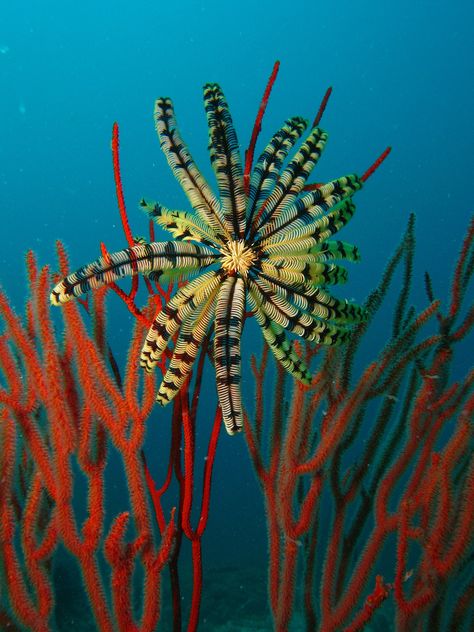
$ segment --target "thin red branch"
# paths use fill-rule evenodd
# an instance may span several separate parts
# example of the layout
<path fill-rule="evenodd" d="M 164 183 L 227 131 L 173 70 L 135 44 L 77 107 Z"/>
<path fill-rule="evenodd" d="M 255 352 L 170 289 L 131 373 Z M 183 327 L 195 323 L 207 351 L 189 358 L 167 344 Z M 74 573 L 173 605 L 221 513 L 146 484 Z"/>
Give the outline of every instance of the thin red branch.
<path fill-rule="evenodd" d="M 387 147 L 377 159 L 365 172 L 361 177 L 360 180 L 364 182 L 373 174 L 387 157 L 391 151 L 391 147 Z"/>
<path fill-rule="evenodd" d="M 327 104 L 332 92 L 332 88 L 330 85 L 326 91 L 319 108 L 315 118 L 312 124 L 313 128 L 318 126 L 320 122 L 326 108 Z"/>
<path fill-rule="evenodd" d="M 269 79 L 261 102 L 254 125 L 249 146 L 245 153 L 244 184 L 245 192 L 248 196 L 250 184 L 250 177 L 253 161 L 255 148 L 258 137 L 261 130 L 261 124 L 267 105 L 269 98 L 279 70 L 280 62 L 276 61 Z"/>
<path fill-rule="evenodd" d="M 134 241 L 131 231 L 127 214 L 123 191 L 120 168 L 119 153 L 119 129 L 118 124 L 114 121 L 112 133 L 112 147 L 113 167 L 117 199 L 122 225 L 129 247 L 133 247 Z"/>

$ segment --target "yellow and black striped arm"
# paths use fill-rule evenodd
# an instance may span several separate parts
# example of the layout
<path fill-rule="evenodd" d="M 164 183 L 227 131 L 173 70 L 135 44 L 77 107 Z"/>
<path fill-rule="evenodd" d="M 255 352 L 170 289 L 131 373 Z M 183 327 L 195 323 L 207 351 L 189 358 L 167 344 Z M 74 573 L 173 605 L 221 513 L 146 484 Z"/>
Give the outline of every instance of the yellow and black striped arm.
<path fill-rule="evenodd" d="M 275 357 L 288 372 L 295 378 L 305 384 L 310 384 L 312 377 L 310 372 L 304 360 L 300 358 L 294 349 L 292 341 L 288 337 L 283 327 L 269 318 L 262 309 L 262 305 L 259 296 L 250 288 L 248 295 L 248 300 L 250 308 L 261 328 L 264 338 Z"/>
<path fill-rule="evenodd" d="M 249 232 L 256 211 L 266 199 L 274 187 L 279 175 L 284 161 L 296 142 L 301 137 L 307 126 L 307 121 L 300 117 L 295 117 L 286 121 L 282 127 L 276 132 L 259 158 L 253 169 L 250 181 L 249 194 L 247 205 L 247 233 Z"/>
<path fill-rule="evenodd" d="M 235 276 L 228 276 L 222 284 L 217 298 L 214 343 L 214 360 L 218 395 L 224 422 L 227 432 L 232 435 L 241 430 L 243 425 L 243 417 L 240 384 L 241 380 L 241 364 L 240 345 L 245 307 L 245 284 L 242 278 Z"/>
<path fill-rule="evenodd" d="M 330 241 L 325 241 L 309 248 L 307 255 L 315 258 L 320 261 L 340 260 L 344 260 L 352 262 L 359 262 L 361 259 L 360 252 L 357 246 L 338 240 L 334 240 Z M 300 257 L 300 256 L 304 257 L 306 255 L 295 254 L 292 256 Z"/>
<path fill-rule="evenodd" d="M 290 254 L 294 251 L 294 246 L 298 246 L 298 242 L 308 248 L 323 242 L 335 234 L 344 226 L 348 223 L 355 213 L 355 204 L 349 199 L 340 204 L 336 209 L 321 217 L 294 230 L 289 229 L 280 235 L 274 235 L 268 239 L 263 240 L 259 245 L 264 254 L 270 255 L 281 254 Z"/>
<path fill-rule="evenodd" d="M 168 98 L 159 98 L 155 104 L 155 125 L 160 141 L 160 145 L 174 174 L 187 196 L 193 209 L 198 213 L 202 220 L 208 223 L 216 233 L 227 233 L 221 221 L 222 212 L 221 204 L 195 164 L 193 159 L 187 147 L 181 138 L 176 123 L 172 101 Z"/>
<path fill-rule="evenodd" d="M 331 321 L 346 323 L 358 322 L 365 319 L 367 315 L 365 310 L 359 306 L 336 298 L 327 293 L 319 287 L 307 283 L 299 287 L 295 286 L 291 286 L 264 274 L 262 274 L 258 277 L 265 280 L 273 291 L 284 299 L 298 308 L 316 318 Z"/>
<path fill-rule="evenodd" d="M 178 274 L 184 275 L 191 271 L 198 271 L 216 262 L 216 254 L 209 248 L 192 243 L 168 241 L 139 244 L 121 251 L 100 258 L 69 275 L 54 287 L 50 295 L 50 300 L 53 305 L 60 305 L 91 290 L 97 289 L 127 276 L 138 274 L 154 274 L 155 279 L 169 271 L 174 271 Z"/>
<path fill-rule="evenodd" d="M 272 246 L 267 247 L 269 254 L 261 254 L 262 260 L 274 261 L 284 260 L 288 257 L 301 261 L 311 262 L 318 261 L 322 262 L 325 261 L 344 260 L 352 262 L 359 262 L 361 258 L 359 249 L 355 246 L 351 244 L 337 240 L 318 242 L 314 237 L 304 237 L 294 239 L 288 242 L 285 241 L 277 242 Z"/>
<path fill-rule="evenodd" d="M 305 228 L 330 210 L 338 208 L 342 203 L 350 198 L 361 188 L 362 184 L 357 176 L 351 175 L 342 177 L 327 184 L 318 189 L 309 192 L 297 198 L 293 203 L 289 205 L 272 221 L 263 226 L 259 234 L 260 239 L 267 240 L 274 236 L 278 239 L 284 233 L 291 232 L 304 234 Z"/>
<path fill-rule="evenodd" d="M 215 313 L 215 306 L 218 287 L 211 294 L 205 303 L 183 322 L 167 371 L 159 388 L 156 399 L 161 405 L 166 405 L 173 399 L 178 392 L 191 371 L 201 345 Z"/>
<path fill-rule="evenodd" d="M 209 297 L 222 281 L 226 274 L 221 270 L 208 272 L 191 281 L 174 295 L 155 319 L 148 332 L 141 352 L 140 363 L 149 373 L 155 366 L 172 337 L 180 328 L 186 319 L 198 309 Z"/>
<path fill-rule="evenodd" d="M 245 226 L 246 197 L 244 189 L 242 165 L 237 137 L 227 103 L 220 87 L 216 84 L 205 84 L 204 89 L 204 101 L 209 130 L 209 143 L 211 164 L 215 173 L 218 185 L 220 198 L 224 213 L 225 226 L 231 235 L 238 239 L 244 238 Z"/>
<path fill-rule="evenodd" d="M 297 287 L 302 287 L 307 283 L 315 285 L 332 285 L 346 282 L 348 277 L 348 273 L 346 269 L 339 265 L 322 263 L 315 260 L 303 261 L 291 256 L 285 259 L 280 257 L 261 260 L 261 270 L 267 275 L 286 284 Z"/>
<path fill-rule="evenodd" d="M 277 219 L 279 215 L 286 206 L 294 202 L 295 200 L 302 191 L 307 179 L 320 157 L 327 140 L 327 134 L 319 128 L 315 128 L 311 132 L 294 157 L 276 181 L 274 189 L 265 202 L 265 209 L 261 217 L 256 222 L 251 233 L 259 232 L 261 228 L 273 219 Z"/>
<path fill-rule="evenodd" d="M 248 284 L 254 297 L 257 298 L 263 312 L 271 319 L 287 330 L 301 337 L 319 344 L 334 345 L 342 343 L 347 339 L 349 332 L 347 328 L 330 323 L 315 317 L 287 300 L 282 294 L 276 292 L 268 281 L 260 277 L 256 277 Z"/>
<path fill-rule="evenodd" d="M 308 304 L 307 310 L 315 316 L 321 318 L 325 318 L 332 321 L 350 324 L 365 321 L 368 316 L 367 309 L 356 304 L 351 303 L 344 299 L 339 299 L 329 294 L 319 287 L 315 287 L 308 284 L 304 288 L 304 295 Z M 322 315 L 327 312 L 327 316 Z"/>
<path fill-rule="evenodd" d="M 145 211 L 156 223 L 156 224 L 170 232 L 175 239 L 182 240 L 193 240 L 215 248 L 217 244 L 224 245 L 226 238 L 224 234 L 216 234 L 209 225 L 203 222 L 195 213 L 176 210 L 170 210 L 158 203 L 141 200 L 140 205 Z"/>

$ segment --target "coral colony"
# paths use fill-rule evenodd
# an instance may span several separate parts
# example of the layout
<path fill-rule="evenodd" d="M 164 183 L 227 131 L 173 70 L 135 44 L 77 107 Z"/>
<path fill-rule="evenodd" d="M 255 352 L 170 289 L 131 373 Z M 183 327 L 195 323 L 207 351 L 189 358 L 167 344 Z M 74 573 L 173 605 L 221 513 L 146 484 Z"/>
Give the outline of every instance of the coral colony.
<path fill-rule="evenodd" d="M 237 139 L 222 91 L 216 84 L 205 85 L 204 94 L 210 137 L 210 153 L 220 195 L 216 196 L 195 165 L 179 133 L 170 99 L 158 99 L 154 116 L 161 146 L 193 210 L 173 211 L 153 202 L 141 202 L 151 219 L 149 242 L 132 238 L 120 178 L 118 126 L 114 124 L 112 146 L 117 198 L 128 249 L 112 255 L 102 243 L 102 257 L 71 274 L 63 244 L 57 243 L 60 273 L 52 293 L 50 268 L 38 269 L 32 252 L 26 257 L 30 292 L 23 318 L 16 315 L 6 295 L 0 291 L 0 483 L 1 629 L 54 630 L 57 611 L 54 565 L 59 550 L 78 568 L 97 631 L 152 632 L 166 615 L 171 630 L 197 630 L 205 581 L 202 540 L 210 510 L 213 466 L 222 425 L 232 435 L 240 429 L 261 487 L 267 516 L 269 605 L 275 631 L 286 632 L 297 617 L 300 630 L 330 632 L 362 630 L 368 621 L 395 621 L 397 630 L 465 629 L 472 612 L 472 542 L 474 471 L 472 456 L 473 372 L 453 380 L 450 369 L 474 325 L 474 309 L 464 304 L 472 272 L 474 227 L 471 223 L 455 266 L 449 300 L 442 305 L 435 297 L 436 281 L 425 275 L 426 305 L 420 312 L 409 304 L 414 252 L 414 217 L 376 286 L 361 307 L 333 297 L 327 287 L 347 279 L 340 260 L 358 261 L 358 248 L 332 238 L 354 214 L 353 195 L 388 155 L 389 149 L 360 177 L 349 175 L 325 184 L 306 182 L 327 140 L 319 125 L 330 93 L 329 89 L 305 140 L 285 167 L 285 160 L 307 125 L 303 118 L 291 118 L 276 132 L 252 168 L 261 123 L 278 70 L 276 63 L 264 94 L 244 162 L 240 158 Z M 119 367 L 106 328 L 105 298 L 112 289 L 136 318 L 125 367 Z M 266 342 L 245 369 L 253 378 L 253 394 L 240 395 L 242 328 L 248 316 L 255 316 Z M 145 446 L 145 431 L 156 402 L 172 402 L 170 445 Z M 218 401 L 210 431 L 197 420 L 205 363 L 214 363 Z M 106 467 L 111 452 L 119 459 L 128 491 L 128 510 L 114 515 L 107 503 L 112 485 Z M 392 327 L 376 353 L 360 352 L 372 323 L 390 294 Z M 182 607 L 182 564 L 191 563 L 193 583 L 190 603 Z M 173 241 L 155 242 L 153 220 L 172 233 Z M 79 520 L 73 504 L 80 480 L 86 516 Z M 158 460 L 169 463 L 164 480 L 154 481 L 152 464 Z M 67 303 L 59 313 L 63 331 L 54 326 L 48 296 L 54 304 Z M 202 472 L 196 454 L 197 437 L 208 446 Z M 139 278 L 151 297 L 144 307 L 137 304 Z M 169 607 L 164 607 L 162 585 L 167 569 Z M 186 542 L 190 543 L 191 561 L 179 560 Z M 115 282 L 132 274 L 128 293 Z M 153 367 L 163 375 L 157 390 Z"/>

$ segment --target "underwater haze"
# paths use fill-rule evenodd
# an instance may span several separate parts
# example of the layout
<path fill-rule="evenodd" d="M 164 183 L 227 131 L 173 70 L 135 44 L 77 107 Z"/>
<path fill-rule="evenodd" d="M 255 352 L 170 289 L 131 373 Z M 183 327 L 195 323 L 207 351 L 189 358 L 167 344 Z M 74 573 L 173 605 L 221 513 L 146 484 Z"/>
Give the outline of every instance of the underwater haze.
<path fill-rule="evenodd" d="M 156 200 L 171 209 L 189 209 L 189 204 L 163 156 L 154 127 L 153 110 L 156 97 L 171 97 L 181 134 L 206 177 L 213 183 L 201 86 L 217 81 L 225 92 L 243 154 L 248 145 L 262 95 L 276 59 L 281 65 L 264 117 L 256 157 L 277 128 L 291 115 L 313 119 L 328 86 L 334 88 L 320 126 L 330 135 L 325 151 L 312 176 L 312 182 L 325 182 L 348 173 L 363 174 L 388 145 L 393 150 L 356 197 L 357 211 L 340 238 L 359 247 L 362 261 L 347 265 L 350 280 L 334 294 L 360 304 L 366 299 L 404 233 L 410 213 L 415 213 L 416 250 L 412 300 L 419 310 L 427 306 L 423 273 L 429 269 L 436 296 L 447 297 L 454 263 L 474 207 L 471 195 L 474 139 L 474 4 L 469 0 L 328 1 L 284 2 L 280 0 L 193 1 L 29 0 L 17 2 L 2 0 L 0 7 L 0 217 L 1 223 L 0 284 L 18 313 L 22 313 L 26 293 L 25 252 L 33 249 L 40 263 L 57 272 L 55 242 L 60 239 L 67 248 L 73 270 L 99 257 L 101 241 L 111 253 L 127 247 L 117 208 L 111 150 L 112 124 L 120 125 L 120 160 L 125 199 L 133 235 L 148 236 L 148 219 L 138 205 L 141 199 Z M 204 589 L 200 623 L 203 631 L 272 630 L 266 587 L 268 554 L 264 505 L 243 435 L 230 437 L 222 431 L 214 468 L 209 523 L 203 541 Z M 99 630 L 84 604 L 79 573 L 70 571 L 65 553 L 56 565 L 57 606 L 53 630 Z M 145 448 L 152 472 L 163 479 L 168 451 L 159 449 L 169 441 L 170 411 L 156 407 L 149 421 Z M 134 318 L 114 295 L 108 306 L 109 342 L 120 366 L 124 365 Z M 201 420 L 207 427 L 198 449 L 204 451 L 217 399 L 212 370 L 206 367 Z M 243 335 L 244 356 L 261 351 L 261 333 L 250 323 Z M 172 630 L 168 587 L 164 586 L 161 630 Z M 183 550 L 188 563 L 183 571 L 183 597 L 189 601 L 190 583 L 189 550 Z M 252 376 L 245 368 L 242 385 L 244 400 L 251 404 Z M 473 362 L 468 345 L 456 368 L 463 375 Z M 291 630 L 308 630 L 297 617 Z M 120 493 L 110 500 L 122 511 Z M 396 629 L 387 619 L 384 629 Z M 158 232 L 157 239 L 169 238 Z"/>

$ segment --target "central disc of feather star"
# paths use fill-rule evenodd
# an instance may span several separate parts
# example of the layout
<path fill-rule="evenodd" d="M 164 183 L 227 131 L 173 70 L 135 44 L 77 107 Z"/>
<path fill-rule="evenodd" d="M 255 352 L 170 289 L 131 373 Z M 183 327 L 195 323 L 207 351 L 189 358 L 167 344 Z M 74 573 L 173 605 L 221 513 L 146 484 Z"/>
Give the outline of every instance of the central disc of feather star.
<path fill-rule="evenodd" d="M 222 268 L 230 274 L 238 274 L 246 279 L 249 270 L 257 258 L 257 257 L 252 248 L 246 245 L 244 240 L 238 240 L 236 241 L 230 241 L 225 247 L 221 248 L 222 257 L 220 261 Z"/>
<path fill-rule="evenodd" d="M 277 360 L 296 379 L 310 385 L 312 376 L 302 357 L 298 354 L 288 333 L 318 344 L 335 345 L 347 340 L 353 324 L 365 318 L 365 309 L 329 294 L 328 286 L 346 281 L 347 271 L 338 263 L 342 260 L 359 261 L 357 247 L 331 238 L 353 217 L 355 209 L 352 199 L 363 183 L 357 175 L 348 175 L 306 190 L 305 185 L 325 146 L 327 134 L 318 127 L 312 128 L 291 159 L 287 158 L 307 127 L 307 121 L 298 116 L 290 118 L 275 132 L 250 173 L 244 173 L 237 137 L 223 92 L 216 83 L 204 86 L 204 100 L 209 129 L 209 152 L 218 190 L 218 196 L 198 168 L 180 134 L 171 100 L 159 97 L 155 106 L 155 121 L 161 147 L 174 174 L 190 202 L 192 211 L 170 210 L 157 203 L 142 201 L 141 206 L 160 227 L 170 232 L 173 240 L 138 244 L 101 258 L 70 274 L 53 288 L 50 299 L 53 305 L 60 305 L 89 291 L 117 281 L 128 275 L 140 274 L 155 282 L 193 277 L 180 287 L 157 315 L 147 334 L 141 353 L 140 364 L 147 372 L 154 369 L 168 346 L 174 342 L 173 353 L 155 399 L 163 405 L 171 401 L 185 384 L 205 339 L 214 323 L 213 342 L 217 392 L 227 433 L 234 434 L 243 428 L 240 348 L 245 315 L 250 311 L 258 322 L 265 340 Z"/>

